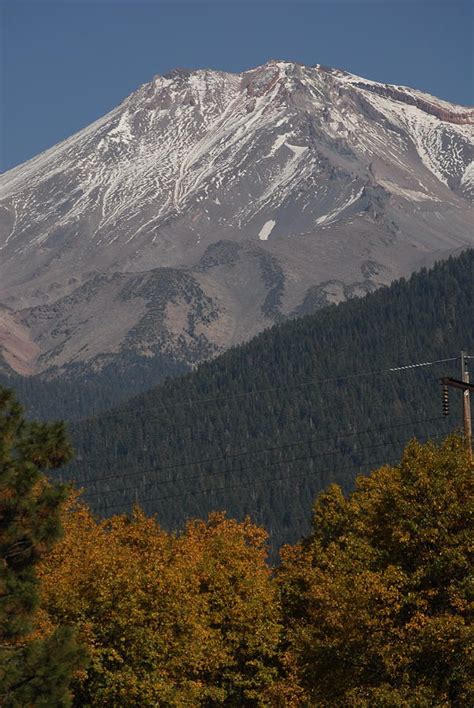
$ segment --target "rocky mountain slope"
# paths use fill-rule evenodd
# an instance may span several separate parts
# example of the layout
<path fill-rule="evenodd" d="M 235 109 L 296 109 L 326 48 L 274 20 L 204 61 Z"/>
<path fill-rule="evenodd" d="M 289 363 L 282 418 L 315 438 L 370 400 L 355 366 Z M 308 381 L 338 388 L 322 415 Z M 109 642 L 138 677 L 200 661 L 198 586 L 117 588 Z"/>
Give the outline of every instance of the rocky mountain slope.
<path fill-rule="evenodd" d="M 374 289 L 474 243 L 472 201 L 474 194 L 474 111 L 405 87 L 378 84 L 339 70 L 274 61 L 239 75 L 204 70 L 177 70 L 145 84 L 104 117 L 67 140 L 0 177 L 0 335 L 5 365 L 22 374 L 56 374 L 74 366 L 91 372 L 133 356 L 147 362 L 156 357 L 191 365 L 249 338 L 274 322 Z"/>
<path fill-rule="evenodd" d="M 398 461 L 405 443 L 414 436 L 423 441 L 462 428 L 462 393 L 450 391 L 449 416 L 442 416 L 440 376 L 460 377 L 460 350 L 474 353 L 474 287 L 474 249 L 457 256 L 362 298 L 350 300 L 266 330 L 252 340 L 200 365 L 194 372 L 170 380 L 99 416 L 71 424 L 76 455 L 71 467 L 60 473 L 86 489 L 86 499 L 100 515 L 129 512 L 137 502 L 169 529 L 181 527 L 187 518 L 206 517 L 210 511 L 225 509 L 231 517 L 244 518 L 247 514 L 270 530 L 273 543 L 292 542 L 308 532 L 311 504 L 317 494 L 335 481 L 348 493 L 356 476 L 392 459 Z M 62 379 L 43 383 L 42 409 L 54 410 L 54 388 Z"/>

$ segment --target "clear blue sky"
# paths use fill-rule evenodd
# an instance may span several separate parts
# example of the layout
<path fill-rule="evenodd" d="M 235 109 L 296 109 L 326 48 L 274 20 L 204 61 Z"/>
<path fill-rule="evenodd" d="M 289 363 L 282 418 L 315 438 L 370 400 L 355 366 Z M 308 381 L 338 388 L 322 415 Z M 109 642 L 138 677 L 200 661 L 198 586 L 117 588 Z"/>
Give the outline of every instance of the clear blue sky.
<path fill-rule="evenodd" d="M 198 0 L 165 2 L 158 0 L 1 0 L 1 87 L 0 170 L 4 171 L 70 135 L 109 110 L 144 82 L 175 67 L 208 67 L 234 71 L 244 70 L 275 58 L 340 67 L 374 80 L 413 86 L 457 103 L 473 103 L 473 6 L 471 0 L 254 0 L 202 2 Z"/>

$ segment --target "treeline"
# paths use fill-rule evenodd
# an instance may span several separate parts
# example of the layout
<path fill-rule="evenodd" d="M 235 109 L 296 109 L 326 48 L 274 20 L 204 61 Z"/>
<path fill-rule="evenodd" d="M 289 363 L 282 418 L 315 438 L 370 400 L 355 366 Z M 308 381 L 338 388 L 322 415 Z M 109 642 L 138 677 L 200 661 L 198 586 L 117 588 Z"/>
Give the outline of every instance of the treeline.
<path fill-rule="evenodd" d="M 335 484 L 319 496 L 313 508 L 312 530 L 304 540 L 283 549 L 280 562 L 272 569 L 267 564 L 267 533 L 248 519 L 238 522 L 221 513 L 189 522 L 180 533 L 169 533 L 137 507 L 132 516 L 116 516 L 97 520 L 75 491 L 47 481 L 41 471 L 57 467 L 71 455 L 62 425 L 26 423 L 10 394 L 0 392 L 0 705 L 4 706 L 256 706 L 451 706 L 472 705 L 473 697 L 469 656 L 472 634 L 469 622 L 469 533 L 472 472 L 462 440 L 452 435 L 439 445 L 410 442 L 397 466 L 386 465 L 358 481 L 355 491 L 347 499 Z"/>
<path fill-rule="evenodd" d="M 118 405 L 128 398 L 153 387 L 163 380 L 181 375 L 188 371 L 190 367 L 169 357 L 157 355 L 149 359 L 137 355 L 132 352 L 125 352 L 111 362 L 98 364 L 95 372 L 91 366 L 69 364 L 60 372 L 53 369 L 36 376 L 25 377 L 14 372 L 0 354 L 0 386 L 14 389 L 21 403 L 26 407 L 28 416 L 32 419 L 41 419 L 76 420 L 99 414 L 106 410 Z"/>
<path fill-rule="evenodd" d="M 66 474 L 86 488 L 86 501 L 103 516 L 130 510 L 137 500 L 147 513 L 156 513 L 166 529 L 180 528 L 188 518 L 203 517 L 223 509 L 239 520 L 247 515 L 269 530 L 274 551 L 282 542 L 293 542 L 309 531 L 309 508 L 316 494 L 333 482 L 350 492 L 356 475 L 377 465 L 379 461 L 398 459 L 407 441 L 414 435 L 421 440 L 443 435 L 460 425 L 461 400 L 453 394 L 449 418 L 441 418 L 439 376 L 459 376 L 459 360 L 443 361 L 437 365 L 391 372 L 392 367 L 459 357 L 460 349 L 474 351 L 473 250 L 369 295 L 272 328 L 250 341 L 199 367 L 196 372 L 168 382 L 95 419 L 74 425 L 73 433 L 77 456 Z"/>

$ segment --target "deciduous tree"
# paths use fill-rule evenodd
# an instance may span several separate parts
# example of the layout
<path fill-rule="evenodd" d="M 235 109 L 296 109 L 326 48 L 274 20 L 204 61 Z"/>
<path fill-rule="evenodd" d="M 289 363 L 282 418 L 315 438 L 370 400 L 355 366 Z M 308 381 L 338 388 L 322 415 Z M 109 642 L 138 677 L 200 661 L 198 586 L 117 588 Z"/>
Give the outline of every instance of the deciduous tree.
<path fill-rule="evenodd" d="M 319 497 L 314 508 L 314 531 L 306 541 L 285 549 L 279 575 L 287 634 L 286 662 L 304 688 L 310 705 L 399 706 L 453 706 L 472 705 L 474 699 L 469 651 L 473 637 L 469 622 L 471 573 L 469 559 L 472 511 L 472 472 L 462 442 L 451 436 L 442 445 L 409 443 L 399 467 L 384 466 L 366 478 L 359 478 L 354 492 L 347 500 L 336 485 Z"/>
<path fill-rule="evenodd" d="M 97 522 L 84 505 L 76 504 L 65 514 L 66 537 L 43 562 L 42 571 L 44 600 L 51 622 L 75 624 L 91 655 L 91 664 L 85 673 L 75 681 L 74 690 L 78 704 L 95 706 L 112 705 L 266 705 L 265 693 L 277 678 L 277 653 L 280 631 L 277 590 L 266 563 L 266 533 L 248 521 L 239 523 L 217 513 L 205 521 L 191 521 L 182 533 L 175 535 L 163 531 L 155 521 L 137 510 L 131 519 L 121 516 Z"/>

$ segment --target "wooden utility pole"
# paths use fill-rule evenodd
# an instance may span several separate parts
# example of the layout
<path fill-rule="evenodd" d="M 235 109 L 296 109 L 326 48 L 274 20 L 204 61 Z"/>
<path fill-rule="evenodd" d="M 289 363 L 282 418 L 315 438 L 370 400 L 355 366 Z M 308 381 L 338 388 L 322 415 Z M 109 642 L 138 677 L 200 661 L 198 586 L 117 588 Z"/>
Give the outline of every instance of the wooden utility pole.
<path fill-rule="evenodd" d="M 456 388 L 461 390 L 463 395 L 463 415 L 464 437 L 470 463 L 473 464 L 472 435 L 472 424 L 470 402 L 470 391 L 474 389 L 474 384 L 470 383 L 469 378 L 469 374 L 466 363 L 466 358 L 471 358 L 465 352 L 461 352 L 461 380 L 454 379 L 449 377 L 443 377 L 441 381 L 443 389 L 443 414 L 448 416 L 449 410 L 449 398 L 448 387 Z"/>

